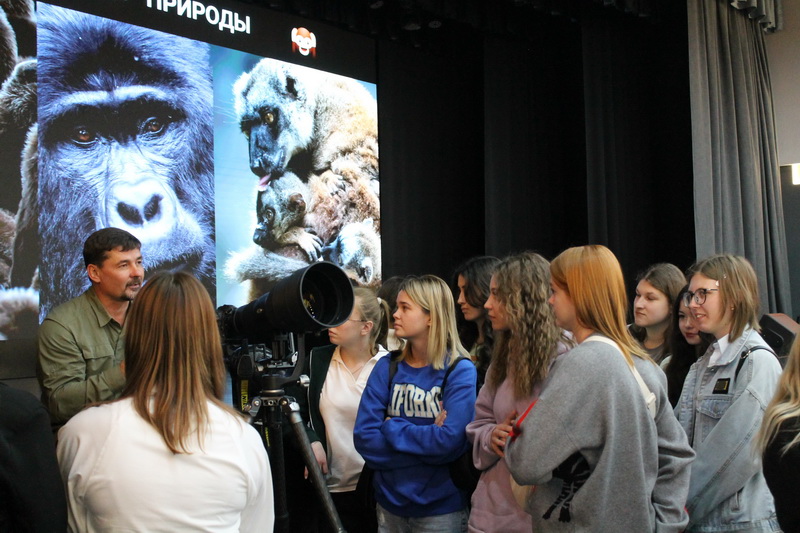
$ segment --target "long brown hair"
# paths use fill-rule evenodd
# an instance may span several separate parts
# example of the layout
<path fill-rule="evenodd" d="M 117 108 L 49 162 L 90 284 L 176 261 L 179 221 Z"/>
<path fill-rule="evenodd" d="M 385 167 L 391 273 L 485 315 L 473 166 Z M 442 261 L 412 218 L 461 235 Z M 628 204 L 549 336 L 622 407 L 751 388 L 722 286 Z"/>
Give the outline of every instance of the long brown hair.
<path fill-rule="evenodd" d="M 667 299 L 669 308 L 671 313 L 675 302 L 681 293 L 681 289 L 685 286 L 687 281 L 685 276 L 677 266 L 669 263 L 657 263 L 649 267 L 643 272 L 638 275 L 636 279 L 637 287 L 639 282 L 645 281 L 651 284 L 653 288 L 665 295 Z M 630 327 L 631 332 L 636 339 L 643 343 L 646 339 L 647 332 L 645 327 L 638 326 L 633 322 Z M 674 320 L 671 319 L 664 335 L 665 342 L 671 337 Z"/>
<path fill-rule="evenodd" d="M 545 378 L 562 331 L 556 325 L 552 309 L 548 303 L 550 274 L 548 262 L 538 254 L 527 252 L 506 258 L 495 268 L 494 275 L 497 287 L 496 298 L 503 305 L 509 327 L 508 331 L 497 332 L 488 382 L 496 390 L 508 375 L 512 376 L 515 396 L 521 398 L 529 396 L 535 382 Z"/>
<path fill-rule="evenodd" d="M 202 447 L 204 433 L 208 424 L 208 401 L 234 413 L 221 399 L 224 393 L 225 372 L 223 363 L 221 342 L 212 302 L 205 288 L 190 274 L 182 272 L 164 273 L 154 275 L 140 291 L 133 303 L 126 319 L 125 348 L 125 368 L 127 382 L 121 398 L 130 397 L 138 414 L 158 431 L 172 453 L 190 453 L 190 442 L 196 442 Z"/>
<path fill-rule="evenodd" d="M 627 328 L 626 321 L 628 303 L 622 271 L 617 258 L 609 249 L 601 245 L 589 245 L 567 249 L 554 259 L 550 269 L 553 282 L 566 291 L 575 307 L 577 324 L 606 336 L 617 343 L 629 365 L 633 366 L 632 355 L 647 360 L 651 360 L 632 336 Z"/>

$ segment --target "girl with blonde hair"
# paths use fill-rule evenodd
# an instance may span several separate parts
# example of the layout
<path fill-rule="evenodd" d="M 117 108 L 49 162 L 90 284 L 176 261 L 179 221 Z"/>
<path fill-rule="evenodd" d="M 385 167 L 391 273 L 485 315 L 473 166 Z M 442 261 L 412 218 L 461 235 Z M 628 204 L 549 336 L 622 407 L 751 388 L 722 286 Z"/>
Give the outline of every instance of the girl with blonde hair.
<path fill-rule="evenodd" d="M 555 359 L 539 398 L 517 420 L 506 448 L 506 461 L 517 483 L 537 486 L 527 499 L 527 510 L 532 515 L 534 531 L 595 531 L 680 532 L 688 521 L 684 505 L 693 453 L 667 399 L 665 375 L 643 351 L 626 327 L 627 298 L 621 268 L 613 253 L 601 245 L 571 248 L 561 253 L 550 265 L 551 304 L 557 325 L 570 332 L 578 346 Z"/>
<path fill-rule="evenodd" d="M 766 410 L 761 427 L 756 439 L 756 447 L 763 458 L 763 472 L 768 486 L 774 498 L 778 521 L 783 531 L 788 532 L 800 531 L 800 508 L 797 504 L 800 499 L 800 435 L 800 335 L 796 336 L 787 359 L 787 363 L 779 382 L 777 390 Z"/>
<path fill-rule="evenodd" d="M 714 342 L 689 370 L 675 411 L 697 455 L 693 465 L 687 505 L 690 521 L 686 531 L 704 531 L 733 532 L 737 531 L 768 532 L 779 531 L 774 502 L 762 473 L 760 461 L 753 455 L 753 441 L 763 418 L 766 401 L 774 396 L 781 371 L 779 362 L 758 332 L 758 282 L 753 268 L 745 258 L 728 254 L 720 254 L 703 259 L 690 268 L 691 280 L 684 299 L 700 331 L 713 336 Z"/>
<path fill-rule="evenodd" d="M 206 290 L 190 273 L 165 273 L 156 274 L 139 292 L 126 319 L 125 352 L 126 386 L 119 400 L 88 408 L 70 420 L 59 432 L 58 456 L 69 499 L 69 524 L 71 531 L 271 531 L 274 521 L 272 485 L 267 455 L 257 431 L 246 423 L 242 416 L 223 403 L 225 373 L 214 307 Z"/>
<path fill-rule="evenodd" d="M 379 360 L 369 378 L 361 400 L 355 426 L 354 442 L 357 450 L 374 471 L 374 487 L 377 504 L 378 530 L 382 532 L 446 531 L 451 532 L 466 531 L 468 495 L 453 484 L 447 464 L 461 455 L 469 448 L 464 428 L 473 418 L 476 381 L 476 371 L 467 354 L 458 338 L 452 293 L 445 282 L 435 275 L 405 278 L 398 294 L 395 316 L 395 333 L 406 341 L 402 351 Z"/>
<path fill-rule="evenodd" d="M 530 517 L 517 502 L 512 493 L 509 471 L 504 458 L 505 442 L 518 413 L 522 413 L 538 395 L 551 363 L 558 351 L 566 351 L 565 345 L 559 342 L 562 338 L 562 330 L 556 325 L 552 310 L 547 302 L 549 295 L 549 263 L 538 254 L 528 252 L 502 259 L 490 279 L 488 299 L 485 304 L 496 338 L 486 382 L 479 393 L 475 408 L 475 420 L 467 426 L 467 436 L 473 444 L 473 458 L 481 476 L 472 498 L 469 527 L 474 532 L 528 533 L 531 528 Z"/>

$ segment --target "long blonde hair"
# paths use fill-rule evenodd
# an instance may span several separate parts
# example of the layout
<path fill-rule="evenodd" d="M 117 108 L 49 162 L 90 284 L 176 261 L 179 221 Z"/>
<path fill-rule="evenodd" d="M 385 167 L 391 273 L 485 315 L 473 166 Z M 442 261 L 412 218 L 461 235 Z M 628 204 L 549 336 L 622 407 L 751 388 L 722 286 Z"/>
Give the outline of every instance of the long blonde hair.
<path fill-rule="evenodd" d="M 636 340 L 631 335 L 626 324 L 628 302 L 622 270 L 616 257 L 609 249 L 601 245 L 589 245 L 567 249 L 554 259 L 550 266 L 552 280 L 568 294 L 576 310 L 576 318 L 579 325 L 597 332 L 609 338 L 618 344 L 629 365 L 633 366 L 633 356 L 652 361 Z"/>
<path fill-rule="evenodd" d="M 458 357 L 465 357 L 469 356 L 459 340 L 455 317 L 455 306 L 452 294 L 445 281 L 435 275 L 424 275 L 422 276 L 411 276 L 405 279 L 399 289 L 405 292 L 411 300 L 422 308 L 424 312 L 430 316 L 431 322 L 430 329 L 428 333 L 428 353 L 430 364 L 436 369 L 444 369 L 447 355 L 450 355 L 449 364 L 453 363 Z M 412 348 L 408 341 L 403 348 L 399 359 L 402 360 L 409 356 Z"/>
<path fill-rule="evenodd" d="M 766 409 L 759 432 L 755 441 L 755 447 L 762 455 L 770 443 L 777 435 L 784 423 L 800 417 L 800 335 L 797 335 L 792 345 L 786 366 L 781 375 L 775 394 Z M 784 446 L 781 451 L 782 455 L 786 453 L 793 447 L 800 444 L 800 432 L 797 432 L 789 443 Z"/>
<path fill-rule="evenodd" d="M 220 336 L 212 302 L 205 288 L 190 274 L 183 272 L 163 272 L 152 277 L 139 292 L 126 318 L 125 349 L 125 368 L 127 381 L 121 397 L 130 397 L 138 414 L 156 429 L 172 453 L 189 453 L 191 441 L 195 440 L 202 447 L 203 437 L 208 425 L 208 400 L 234 414 L 234 410 L 221 401 L 225 387 L 225 374 Z"/>
<path fill-rule="evenodd" d="M 503 305 L 509 326 L 508 331 L 497 332 L 492 358 L 491 371 L 487 380 L 496 390 L 510 373 L 514 384 L 514 395 L 519 398 L 530 396 L 534 382 L 546 379 L 547 372 L 561 334 L 560 328 L 556 326 L 553 311 L 548 303 L 549 293 L 549 263 L 537 253 L 527 252 L 503 259 L 493 273 L 497 287 L 496 300 Z"/>

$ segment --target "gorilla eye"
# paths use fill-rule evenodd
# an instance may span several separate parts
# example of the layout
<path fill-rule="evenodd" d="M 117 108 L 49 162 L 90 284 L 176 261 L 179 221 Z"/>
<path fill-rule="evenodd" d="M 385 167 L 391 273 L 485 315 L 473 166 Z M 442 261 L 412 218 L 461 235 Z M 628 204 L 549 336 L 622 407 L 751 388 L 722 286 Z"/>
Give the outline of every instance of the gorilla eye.
<path fill-rule="evenodd" d="M 80 145 L 86 145 L 90 144 L 95 141 L 97 137 L 94 131 L 84 126 L 79 126 L 74 129 L 71 137 L 74 142 Z"/>
<path fill-rule="evenodd" d="M 142 133 L 158 134 L 162 133 L 166 126 L 167 121 L 162 119 L 158 117 L 151 117 L 144 122 L 142 128 Z"/>

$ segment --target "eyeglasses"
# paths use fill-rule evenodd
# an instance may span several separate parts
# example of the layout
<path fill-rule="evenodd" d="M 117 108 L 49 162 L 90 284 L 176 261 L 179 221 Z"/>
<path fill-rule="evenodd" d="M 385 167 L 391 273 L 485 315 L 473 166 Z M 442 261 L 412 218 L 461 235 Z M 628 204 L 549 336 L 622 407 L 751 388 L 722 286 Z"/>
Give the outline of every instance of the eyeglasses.
<path fill-rule="evenodd" d="M 690 306 L 692 299 L 698 305 L 704 304 L 706 300 L 707 294 L 711 292 L 719 291 L 719 289 L 711 289 L 701 288 L 694 292 L 690 291 L 686 291 L 683 295 L 683 302 L 686 307 Z"/>
<path fill-rule="evenodd" d="M 365 320 L 361 319 L 362 320 L 356 319 L 352 319 L 348 318 L 348 321 L 360 322 L 363 323 L 370 322 L 369 320 Z"/>

